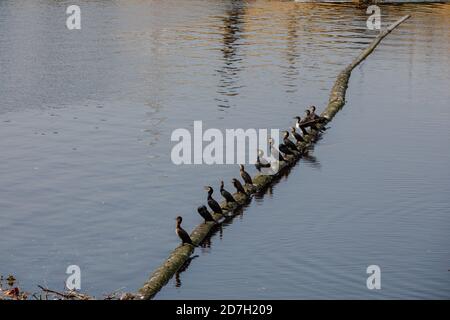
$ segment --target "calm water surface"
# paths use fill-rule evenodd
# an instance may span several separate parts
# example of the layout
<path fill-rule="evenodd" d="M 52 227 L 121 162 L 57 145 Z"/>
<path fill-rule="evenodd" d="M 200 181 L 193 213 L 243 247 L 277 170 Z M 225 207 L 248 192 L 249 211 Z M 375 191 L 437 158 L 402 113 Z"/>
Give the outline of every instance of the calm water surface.
<path fill-rule="evenodd" d="M 285 128 L 311 103 L 323 108 L 336 75 L 377 33 L 365 28 L 365 7 L 329 4 L 324 5 L 271 1 L 79 1 L 82 11 L 82 31 L 67 31 L 65 9 L 72 1 L 0 1 L 0 274 L 14 273 L 22 286 L 33 292 L 38 284 L 62 289 L 68 264 L 81 266 L 83 291 L 100 296 L 113 290 L 135 291 L 178 243 L 173 231 L 175 215 L 183 215 L 185 228 L 191 229 L 201 221 L 194 209 L 205 201 L 204 185 L 217 186 L 221 178 L 231 191 L 230 179 L 238 175 L 238 166 L 174 166 L 170 160 L 170 135 L 175 128 L 192 128 L 193 120 L 203 120 L 205 128 Z M 420 5 L 382 6 L 383 26 L 408 13 L 414 17 L 392 33 L 372 55 L 352 74 L 346 104 L 315 148 L 312 159 L 301 161 L 282 182 L 252 202 L 243 213 L 211 237 L 207 246 L 196 250 L 197 257 L 161 291 L 156 298 L 450 298 L 450 107 L 450 5 Z M 373 263 L 382 267 L 382 290 L 374 292 L 366 289 L 366 268 Z"/>

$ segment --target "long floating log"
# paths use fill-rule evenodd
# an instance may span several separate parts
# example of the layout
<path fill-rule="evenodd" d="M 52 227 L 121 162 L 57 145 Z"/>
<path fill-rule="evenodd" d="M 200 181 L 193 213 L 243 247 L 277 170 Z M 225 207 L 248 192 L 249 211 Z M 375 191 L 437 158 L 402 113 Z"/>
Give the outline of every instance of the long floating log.
<path fill-rule="evenodd" d="M 349 79 L 351 74 L 352 70 L 371 54 L 376 47 L 381 41 L 385 37 L 393 30 L 402 23 L 410 17 L 410 15 L 406 15 L 382 31 L 380 33 L 370 44 L 367 48 L 360 53 L 345 69 L 340 72 L 331 91 L 329 100 L 328 105 L 321 115 L 329 121 L 331 121 L 338 111 L 342 108 L 345 103 L 345 97 Z"/>
<path fill-rule="evenodd" d="M 403 17 L 382 31 L 371 43 L 368 47 L 364 50 L 343 70 L 339 74 L 331 91 L 329 101 L 327 106 L 320 116 L 327 120 L 316 124 L 317 130 L 311 130 L 309 134 L 304 136 L 305 141 L 300 145 L 305 154 L 320 133 L 320 129 L 324 127 L 336 114 L 345 105 L 345 96 L 350 76 L 353 69 L 364 60 L 389 33 L 399 25 L 410 17 L 409 15 Z M 167 259 L 161 266 L 157 268 L 146 282 L 138 291 L 137 297 L 141 299 L 152 299 L 173 276 L 188 260 L 194 251 L 194 247 L 188 244 L 179 246 L 173 250 Z M 245 189 L 250 195 L 265 189 L 276 181 L 286 170 L 294 165 L 300 158 L 303 153 L 299 153 L 297 157 L 290 157 L 287 162 L 281 161 L 278 172 L 273 175 L 266 175 L 258 174 L 252 179 L 256 187 Z M 207 222 L 198 225 L 191 234 L 191 238 L 196 245 L 200 244 L 210 233 L 217 224 L 213 222 Z M 232 207 L 228 206 L 225 202 L 220 203 L 225 215 L 231 217 L 236 214 L 237 210 L 251 199 L 240 193 L 236 193 L 233 195 L 238 204 Z M 223 216 L 219 214 L 212 214 L 215 219 L 220 222 L 224 220 Z"/>

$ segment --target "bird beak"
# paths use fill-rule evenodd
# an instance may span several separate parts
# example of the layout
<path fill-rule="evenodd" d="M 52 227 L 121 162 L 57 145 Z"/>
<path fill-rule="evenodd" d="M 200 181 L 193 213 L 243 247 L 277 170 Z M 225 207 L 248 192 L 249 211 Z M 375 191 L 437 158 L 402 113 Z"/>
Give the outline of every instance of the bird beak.
<path fill-rule="evenodd" d="M 204 190 L 208 190 L 209 188 L 210 187 L 206 186 L 205 185 Z"/>

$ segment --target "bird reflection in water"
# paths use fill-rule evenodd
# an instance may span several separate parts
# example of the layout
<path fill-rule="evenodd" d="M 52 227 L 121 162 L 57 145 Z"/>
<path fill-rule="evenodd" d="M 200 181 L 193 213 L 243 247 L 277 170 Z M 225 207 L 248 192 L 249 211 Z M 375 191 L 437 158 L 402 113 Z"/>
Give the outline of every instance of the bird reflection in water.
<path fill-rule="evenodd" d="M 307 163 L 310 167 L 316 169 L 320 169 L 321 167 L 320 161 L 314 155 L 306 154 L 308 155 L 304 155 L 302 159 L 303 159 L 303 161 Z"/>
<path fill-rule="evenodd" d="M 187 270 L 192 261 L 193 260 L 198 257 L 200 256 L 198 254 L 187 259 L 186 261 L 175 274 L 175 287 L 179 288 L 182 284 L 180 274 Z"/>

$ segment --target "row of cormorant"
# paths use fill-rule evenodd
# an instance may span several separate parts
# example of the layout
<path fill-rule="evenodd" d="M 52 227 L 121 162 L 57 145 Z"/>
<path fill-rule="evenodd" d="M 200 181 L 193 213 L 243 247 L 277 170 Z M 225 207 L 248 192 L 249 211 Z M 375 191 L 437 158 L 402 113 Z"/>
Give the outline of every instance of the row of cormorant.
<path fill-rule="evenodd" d="M 283 131 L 283 142 L 278 145 L 278 150 L 273 144 L 274 142 L 272 138 L 269 138 L 269 144 L 272 155 L 279 161 L 288 161 L 289 156 L 297 156 L 303 151 L 300 144 L 305 141 L 303 136 L 309 133 L 307 130 L 308 126 L 313 130 L 318 130 L 316 123 L 325 122 L 326 118 L 316 115 L 316 106 L 312 106 L 305 110 L 305 115 L 303 119 L 298 116 L 294 117 L 296 120 L 295 127 L 290 127 L 290 132 L 295 140 L 295 144 L 289 137 L 289 131 Z M 214 190 L 211 186 L 205 186 L 205 191 L 207 191 L 207 203 L 212 212 L 218 214 L 225 216 L 220 204 L 212 197 Z M 176 233 L 182 242 L 182 245 L 187 244 L 196 246 L 192 241 L 188 233 L 181 227 L 182 217 L 178 216 L 176 219 Z M 259 172 L 264 168 L 271 168 L 272 164 L 263 158 L 264 154 L 262 150 L 258 150 L 255 166 Z M 227 205 L 237 205 L 237 202 L 231 193 L 224 189 L 224 181 L 220 182 L 220 193 L 225 200 Z M 217 223 L 213 216 L 208 210 L 206 206 L 202 205 L 196 209 L 200 215 L 204 219 L 204 223 L 211 222 Z M 254 186 L 251 176 L 245 170 L 244 165 L 240 164 L 240 175 L 244 182 L 244 185 L 251 189 Z M 239 180 L 234 177 L 231 181 L 238 193 L 242 194 L 247 197 L 250 197 Z M 297 132 L 297 128 L 301 131 L 303 135 Z M 321 130 L 326 130 L 326 128 L 321 128 Z"/>

